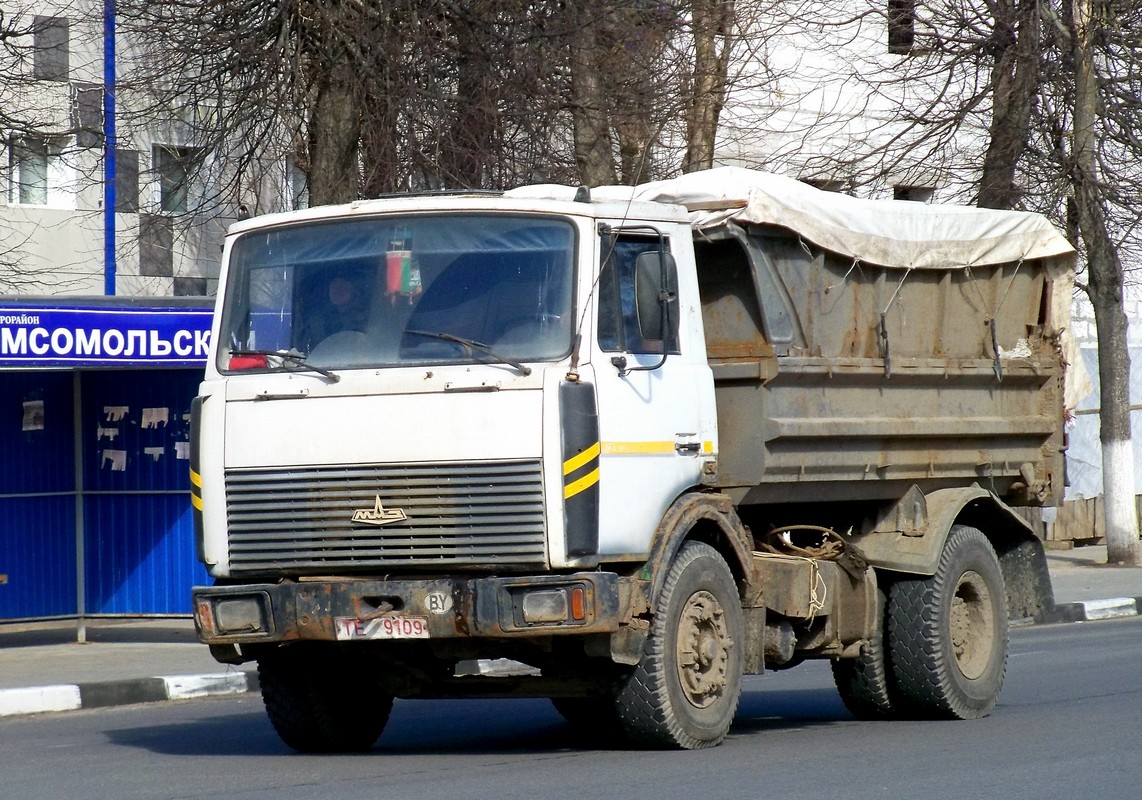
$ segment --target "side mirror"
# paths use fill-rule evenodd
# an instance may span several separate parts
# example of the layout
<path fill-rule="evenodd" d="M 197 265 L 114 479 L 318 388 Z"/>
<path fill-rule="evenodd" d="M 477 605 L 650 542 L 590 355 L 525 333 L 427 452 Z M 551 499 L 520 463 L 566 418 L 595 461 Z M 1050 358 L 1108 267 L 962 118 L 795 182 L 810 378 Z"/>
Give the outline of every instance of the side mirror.
<path fill-rule="evenodd" d="M 638 255 L 635 262 L 635 310 L 640 336 L 645 340 L 661 340 L 665 352 L 672 337 L 672 330 L 677 324 L 677 313 L 668 314 L 668 307 L 677 305 L 677 293 L 675 284 L 676 266 L 673 257 L 670 253 L 655 250 L 644 252 Z"/>

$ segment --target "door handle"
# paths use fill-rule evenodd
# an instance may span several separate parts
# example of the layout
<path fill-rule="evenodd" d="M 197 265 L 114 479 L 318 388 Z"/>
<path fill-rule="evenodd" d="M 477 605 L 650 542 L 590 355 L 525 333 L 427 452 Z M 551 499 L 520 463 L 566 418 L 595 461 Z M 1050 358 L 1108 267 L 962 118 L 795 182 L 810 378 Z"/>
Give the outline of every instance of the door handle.
<path fill-rule="evenodd" d="M 701 448 L 701 444 L 697 441 L 686 441 L 676 440 L 675 445 L 675 451 L 680 455 L 699 455 Z"/>

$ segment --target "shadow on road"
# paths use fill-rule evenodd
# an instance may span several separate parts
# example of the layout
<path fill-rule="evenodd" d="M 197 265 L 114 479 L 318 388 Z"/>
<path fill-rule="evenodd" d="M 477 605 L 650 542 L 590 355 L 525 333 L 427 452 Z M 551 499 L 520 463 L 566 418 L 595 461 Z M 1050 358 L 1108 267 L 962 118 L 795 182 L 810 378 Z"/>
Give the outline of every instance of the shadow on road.
<path fill-rule="evenodd" d="M 545 699 L 514 699 L 510 700 L 459 700 L 397 701 L 390 722 L 376 747 L 365 756 L 445 754 L 522 754 L 601 750 L 616 751 L 637 749 L 624 742 L 608 741 L 577 730 L 562 719 Z M 232 706 L 207 702 L 194 705 L 194 718 L 168 724 L 118 728 L 107 733 L 115 744 L 169 755 L 222 757 L 229 756 L 276 756 L 294 753 L 277 738 L 257 699 L 246 699 L 247 713 L 231 714 Z M 730 735 L 739 736 L 762 732 L 802 729 L 852 720 L 834 692 L 825 690 L 745 691 Z M 220 713 L 209 714 L 209 705 L 216 705 Z"/>

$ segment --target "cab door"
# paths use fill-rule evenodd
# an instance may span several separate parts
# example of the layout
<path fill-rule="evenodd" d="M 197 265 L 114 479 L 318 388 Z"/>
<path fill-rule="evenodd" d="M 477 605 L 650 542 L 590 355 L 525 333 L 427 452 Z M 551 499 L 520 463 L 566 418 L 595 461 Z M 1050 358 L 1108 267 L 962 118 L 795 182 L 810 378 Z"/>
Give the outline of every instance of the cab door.
<path fill-rule="evenodd" d="M 600 275 L 596 291 L 596 339 L 593 343 L 600 439 L 599 488 L 599 546 L 601 555 L 643 557 L 655 528 L 672 501 L 685 490 L 700 484 L 704 460 L 713 458 L 714 424 L 712 378 L 705 359 L 694 270 L 678 268 L 670 251 L 670 235 L 644 226 L 609 230 L 599 235 Z"/>

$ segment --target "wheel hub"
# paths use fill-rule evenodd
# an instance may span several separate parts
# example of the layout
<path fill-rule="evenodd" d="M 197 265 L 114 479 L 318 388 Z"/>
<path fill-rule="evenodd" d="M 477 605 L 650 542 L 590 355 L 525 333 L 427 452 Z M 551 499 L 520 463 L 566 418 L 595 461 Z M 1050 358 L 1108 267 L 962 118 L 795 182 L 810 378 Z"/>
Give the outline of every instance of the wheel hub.
<path fill-rule="evenodd" d="M 992 640 L 993 622 L 993 610 L 988 589 L 982 577 L 974 571 L 967 571 L 958 581 L 952 600 L 950 630 L 953 653 L 960 671 L 968 679 L 978 679 L 985 671 L 990 660 L 994 644 Z"/>
<path fill-rule="evenodd" d="M 730 652 L 734 644 L 725 621 L 724 610 L 714 595 L 705 591 L 698 591 L 690 597 L 681 614 L 676 651 L 680 684 L 688 700 L 697 707 L 704 708 L 715 702 L 724 692 L 727 682 L 727 668 Z"/>

